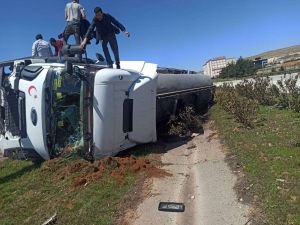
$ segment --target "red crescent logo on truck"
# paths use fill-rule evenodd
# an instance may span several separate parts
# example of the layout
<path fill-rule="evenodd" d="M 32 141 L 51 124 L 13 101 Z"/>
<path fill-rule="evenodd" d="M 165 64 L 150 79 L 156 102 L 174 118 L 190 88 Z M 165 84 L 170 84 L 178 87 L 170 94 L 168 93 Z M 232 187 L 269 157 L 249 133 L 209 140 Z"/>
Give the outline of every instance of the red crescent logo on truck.
<path fill-rule="evenodd" d="M 28 93 L 29 95 L 35 97 L 33 98 L 37 99 L 37 90 L 35 86 L 30 86 L 28 89 Z"/>

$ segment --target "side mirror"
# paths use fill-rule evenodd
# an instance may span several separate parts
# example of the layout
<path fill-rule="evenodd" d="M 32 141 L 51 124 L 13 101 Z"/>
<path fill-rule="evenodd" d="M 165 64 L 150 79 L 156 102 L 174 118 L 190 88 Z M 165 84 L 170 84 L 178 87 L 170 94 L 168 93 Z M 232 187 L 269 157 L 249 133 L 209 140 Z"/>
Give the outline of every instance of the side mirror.
<path fill-rule="evenodd" d="M 65 70 L 68 74 L 72 75 L 73 73 L 73 65 L 71 61 L 66 60 L 65 63 Z"/>
<path fill-rule="evenodd" d="M 15 72 L 15 76 L 19 78 L 21 77 L 21 73 L 23 70 L 25 66 L 23 62 L 19 64 L 16 66 Z"/>
<path fill-rule="evenodd" d="M 105 60 L 103 56 L 99 53 L 96 53 L 96 57 L 99 62 L 104 62 Z"/>

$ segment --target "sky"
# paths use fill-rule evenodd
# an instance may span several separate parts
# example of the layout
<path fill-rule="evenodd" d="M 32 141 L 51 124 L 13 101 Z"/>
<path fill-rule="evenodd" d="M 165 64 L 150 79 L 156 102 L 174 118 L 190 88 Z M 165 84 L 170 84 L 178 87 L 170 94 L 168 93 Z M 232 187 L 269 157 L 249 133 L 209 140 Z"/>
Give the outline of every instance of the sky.
<path fill-rule="evenodd" d="M 128 39 L 122 32 L 118 37 L 121 60 L 138 60 L 156 63 L 163 67 L 171 67 L 194 70 L 202 70 L 202 66 L 208 59 L 220 56 L 233 57 L 245 57 L 269 50 L 300 44 L 300 0 L 253 0 L 249 1 L 241 0 L 159 0 L 147 1 L 143 0 L 81 0 L 80 3 L 84 6 L 88 19 L 92 20 L 94 7 L 99 6 L 106 12 L 112 15 L 124 25 L 132 35 Z M 30 56 L 32 44 L 37 33 L 41 33 L 45 40 L 55 37 L 64 30 L 66 23 L 64 17 L 64 10 L 67 0 L 11 0 L 1 2 L 0 19 L 1 34 L 0 39 L 0 61 L 21 57 Z M 94 58 L 96 52 L 102 53 L 102 48 L 93 41 L 92 45 L 88 47 L 88 57 Z"/>

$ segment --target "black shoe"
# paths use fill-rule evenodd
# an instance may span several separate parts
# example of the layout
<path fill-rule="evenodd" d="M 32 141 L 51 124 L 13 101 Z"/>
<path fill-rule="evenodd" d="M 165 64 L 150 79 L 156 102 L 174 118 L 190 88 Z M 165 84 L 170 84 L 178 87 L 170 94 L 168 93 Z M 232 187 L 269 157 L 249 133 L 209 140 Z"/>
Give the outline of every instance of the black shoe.
<path fill-rule="evenodd" d="M 108 65 L 108 68 L 113 68 L 113 65 Z"/>
<path fill-rule="evenodd" d="M 117 65 L 117 69 L 121 69 L 120 65 Z"/>

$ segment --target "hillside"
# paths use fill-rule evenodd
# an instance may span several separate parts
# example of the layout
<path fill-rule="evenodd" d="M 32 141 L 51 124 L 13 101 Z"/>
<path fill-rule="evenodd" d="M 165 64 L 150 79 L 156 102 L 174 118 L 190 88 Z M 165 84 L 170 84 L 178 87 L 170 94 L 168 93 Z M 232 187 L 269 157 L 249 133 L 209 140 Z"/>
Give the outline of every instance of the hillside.
<path fill-rule="evenodd" d="M 254 56 L 249 57 L 249 59 L 252 59 L 260 57 L 265 58 L 281 57 L 284 56 L 291 54 L 299 53 L 300 51 L 300 45 L 295 45 L 286 48 L 276 49 L 278 50 L 273 50 L 261 53 Z"/>

